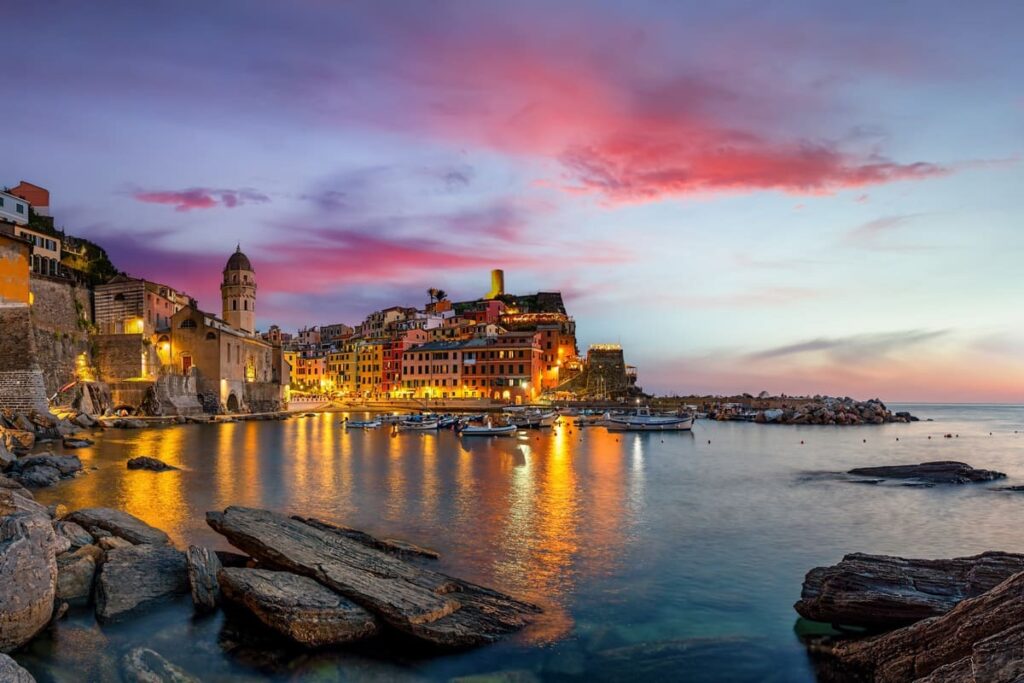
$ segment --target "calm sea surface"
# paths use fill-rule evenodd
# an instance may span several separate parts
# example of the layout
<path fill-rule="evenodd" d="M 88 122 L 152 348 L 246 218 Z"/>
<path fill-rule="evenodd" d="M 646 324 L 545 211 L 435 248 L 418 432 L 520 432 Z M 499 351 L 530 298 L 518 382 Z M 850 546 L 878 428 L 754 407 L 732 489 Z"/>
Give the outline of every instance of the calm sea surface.
<path fill-rule="evenodd" d="M 89 474 L 36 494 L 41 503 L 120 507 L 171 534 L 176 543 L 230 547 L 204 524 L 204 512 L 234 504 L 263 507 L 313 516 L 435 548 L 442 553 L 439 569 L 542 604 L 546 612 L 536 625 L 502 643 L 463 653 L 434 656 L 391 643 L 303 654 L 276 643 L 243 644 L 223 614 L 194 619 L 188 596 L 137 619 L 100 629 L 87 609 L 78 609 L 17 657 L 40 681 L 110 680 L 120 653 L 137 644 L 147 645 L 206 681 L 446 680 L 455 676 L 524 669 L 545 680 L 665 677 L 667 669 L 656 669 L 656 643 L 696 639 L 668 665 L 677 680 L 738 681 L 815 681 L 814 670 L 794 631 L 801 580 L 810 567 L 837 562 L 846 552 L 861 551 L 930 557 L 966 555 L 990 549 L 1024 552 L 1024 494 L 991 491 L 988 485 L 929 489 L 856 485 L 822 475 L 856 466 L 952 459 L 1007 472 L 1010 484 L 1024 484 L 1024 406 L 917 405 L 896 407 L 935 421 L 870 427 L 793 427 L 699 421 L 692 434 L 609 434 L 602 428 L 577 429 L 569 422 L 550 430 L 501 439 L 459 438 L 450 432 L 434 434 L 344 431 L 337 413 L 286 421 L 181 426 L 139 431 L 108 430 L 80 454 Z M 126 471 L 124 460 L 137 455 L 155 455 L 183 469 L 175 472 Z"/>

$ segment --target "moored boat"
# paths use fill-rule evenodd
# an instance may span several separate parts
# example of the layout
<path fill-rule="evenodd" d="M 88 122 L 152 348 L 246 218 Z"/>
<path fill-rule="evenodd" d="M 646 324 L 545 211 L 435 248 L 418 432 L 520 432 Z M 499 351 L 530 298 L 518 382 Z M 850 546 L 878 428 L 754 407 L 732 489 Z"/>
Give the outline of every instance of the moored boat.
<path fill-rule="evenodd" d="M 418 420 L 405 420 L 397 424 L 398 430 L 423 431 L 437 430 L 439 427 L 439 421 L 436 419 L 420 419 Z"/>
<path fill-rule="evenodd" d="M 607 414 L 604 420 L 605 427 L 610 431 L 688 431 L 692 429 L 693 417 L 689 415 L 653 415 L 648 408 L 638 408 L 634 414 Z"/>
<path fill-rule="evenodd" d="M 468 425 L 459 429 L 459 434 L 465 436 L 510 436 L 516 433 L 517 429 L 516 425 L 512 424 L 504 425 L 494 425 L 488 421 L 482 425 Z"/>
<path fill-rule="evenodd" d="M 510 423 L 520 428 L 536 428 L 551 427 L 557 422 L 559 415 L 557 411 L 551 410 L 547 411 L 531 410 L 507 415 L 507 418 Z"/>
<path fill-rule="evenodd" d="M 352 420 L 346 419 L 342 421 L 346 428 L 369 429 L 379 428 L 382 424 L 381 419 L 367 420 L 362 421 L 358 420 Z"/>

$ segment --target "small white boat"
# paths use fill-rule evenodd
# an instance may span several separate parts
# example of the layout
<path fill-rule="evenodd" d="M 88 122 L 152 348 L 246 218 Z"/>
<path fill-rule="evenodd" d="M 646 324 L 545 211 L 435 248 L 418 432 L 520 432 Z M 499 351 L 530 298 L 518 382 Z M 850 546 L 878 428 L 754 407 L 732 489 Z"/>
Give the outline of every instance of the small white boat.
<path fill-rule="evenodd" d="M 435 419 L 430 420 L 406 420 L 398 423 L 397 427 L 399 430 L 420 431 L 436 431 L 439 427 L 439 422 Z"/>
<path fill-rule="evenodd" d="M 692 429 L 693 421 L 693 416 L 667 415 L 652 415 L 649 408 L 638 408 L 634 414 L 620 415 L 614 415 L 610 414 L 605 417 L 604 424 L 608 431 L 688 431 Z"/>
<path fill-rule="evenodd" d="M 383 422 L 390 423 L 397 423 L 403 421 L 408 416 L 396 413 L 395 413 L 393 414 L 384 414 L 376 418 Z"/>
<path fill-rule="evenodd" d="M 493 426 L 489 421 L 483 425 L 469 425 L 462 428 L 459 433 L 466 436 L 510 436 L 517 432 L 517 426 L 512 424 Z"/>
<path fill-rule="evenodd" d="M 507 415 L 509 422 L 520 428 L 533 428 L 552 427 L 558 420 L 559 416 L 558 412 L 553 410 L 547 411 L 532 410 L 525 412 Z"/>
<path fill-rule="evenodd" d="M 346 420 L 343 423 L 346 428 L 367 429 L 372 429 L 379 428 L 382 424 L 380 419 L 362 421 L 354 420 Z"/>

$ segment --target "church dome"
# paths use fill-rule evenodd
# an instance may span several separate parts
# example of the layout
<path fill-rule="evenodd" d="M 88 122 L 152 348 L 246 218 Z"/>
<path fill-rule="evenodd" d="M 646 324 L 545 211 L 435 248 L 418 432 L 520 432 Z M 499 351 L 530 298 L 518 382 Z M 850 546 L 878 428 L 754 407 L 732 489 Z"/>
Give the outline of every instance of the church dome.
<path fill-rule="evenodd" d="M 247 256 L 241 252 L 240 245 L 228 260 L 224 271 L 236 271 L 240 270 L 253 271 L 251 264 Z"/>

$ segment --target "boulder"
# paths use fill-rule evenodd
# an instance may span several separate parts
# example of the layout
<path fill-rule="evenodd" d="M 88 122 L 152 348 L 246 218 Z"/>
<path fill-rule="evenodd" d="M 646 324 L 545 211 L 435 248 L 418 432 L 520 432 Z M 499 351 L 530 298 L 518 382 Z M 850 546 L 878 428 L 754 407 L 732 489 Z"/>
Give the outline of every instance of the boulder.
<path fill-rule="evenodd" d="M 996 586 L 1017 572 L 1024 571 L 1024 555 L 998 552 L 988 552 L 976 556 L 937 560 L 906 559 L 890 556 L 859 554 L 849 554 L 837 565 L 812 569 L 805 577 L 800 601 L 794 607 L 800 615 L 810 620 L 873 629 L 890 629 L 946 613 L 962 600 L 978 596 Z"/>
<path fill-rule="evenodd" d="M 83 603 L 87 602 L 92 592 L 93 581 L 96 569 L 96 559 L 90 550 L 91 546 L 87 546 L 76 551 L 56 556 L 58 574 L 56 592 L 57 598 L 74 603 Z"/>
<path fill-rule="evenodd" d="M 215 610 L 218 603 L 219 593 L 218 574 L 221 569 L 221 564 L 216 553 L 207 548 L 190 545 L 186 553 L 188 580 L 193 602 L 197 612 L 207 612 Z"/>
<path fill-rule="evenodd" d="M 72 512 L 64 519 L 77 523 L 95 536 L 99 529 L 127 540 L 134 544 L 164 544 L 169 543 L 169 538 L 166 533 L 123 511 L 109 508 L 87 508 Z"/>
<path fill-rule="evenodd" d="M 35 445 L 35 434 L 34 430 L 11 429 L 0 429 L 0 438 L 4 443 L 7 449 L 16 454 L 24 454 L 29 452 Z"/>
<path fill-rule="evenodd" d="M 374 613 L 399 630 L 433 644 L 454 647 L 489 643 L 528 624 L 539 610 L 536 606 L 516 600 L 504 594 L 410 564 L 398 558 L 340 535 L 270 511 L 230 506 L 223 513 L 207 512 L 207 523 L 238 548 L 270 567 L 285 569 L 311 578 Z"/>
<path fill-rule="evenodd" d="M 7 683 L 36 683 L 35 679 L 30 673 L 20 666 L 12 658 L 5 654 L 0 654 L 0 681 Z"/>
<path fill-rule="evenodd" d="M 191 676 L 153 650 L 139 647 L 132 650 L 126 654 L 122 660 L 122 677 L 126 683 L 200 683 L 198 679 Z"/>
<path fill-rule="evenodd" d="M 64 447 L 68 449 L 75 449 L 88 447 L 95 444 L 92 440 L 80 438 L 64 438 L 62 442 Z"/>
<path fill-rule="evenodd" d="M 91 534 L 82 527 L 76 523 L 64 520 L 53 522 L 54 529 L 57 534 L 67 539 L 72 550 L 76 550 L 81 547 L 93 544 L 95 540 Z"/>
<path fill-rule="evenodd" d="M 153 471 L 160 471 L 175 470 L 179 468 L 170 465 L 156 458 L 141 456 L 127 460 L 127 469 L 145 469 Z"/>
<path fill-rule="evenodd" d="M 43 465 L 32 467 L 18 471 L 14 475 L 17 481 L 27 487 L 36 488 L 42 488 L 52 486 L 58 483 L 61 477 L 60 472 L 56 468 Z"/>
<path fill-rule="evenodd" d="M 1000 472 L 975 468 L 965 463 L 954 461 L 938 461 L 911 465 L 899 465 L 857 468 L 850 470 L 847 474 L 885 479 L 899 479 L 912 480 L 929 484 L 964 484 L 990 481 L 1006 478 L 1005 474 Z"/>
<path fill-rule="evenodd" d="M 58 470 L 60 476 L 72 476 L 81 470 L 82 466 L 81 460 L 76 456 L 61 456 L 49 454 L 51 455 L 36 455 L 19 458 L 13 467 L 14 472 L 24 471 L 39 467 L 49 467 Z"/>
<path fill-rule="evenodd" d="M 0 438 L 0 472 L 6 471 L 12 467 L 16 461 L 16 457 L 8 448 L 5 442 Z"/>
<path fill-rule="evenodd" d="M 19 413 L 14 416 L 12 423 L 16 429 L 29 432 L 35 433 L 36 429 L 36 426 L 28 416 Z"/>
<path fill-rule="evenodd" d="M 117 536 L 104 536 L 99 538 L 98 539 L 97 544 L 102 550 L 107 551 L 131 547 L 136 545 L 127 540 Z"/>
<path fill-rule="evenodd" d="M 290 573 L 259 569 L 227 568 L 220 571 L 218 578 L 225 598 L 247 609 L 268 627 L 305 646 L 314 647 L 349 642 L 370 637 L 378 632 L 379 625 L 376 619 L 366 610 L 309 578 Z"/>
<path fill-rule="evenodd" d="M 80 413 L 71 419 L 72 424 L 85 429 L 90 429 L 96 427 L 99 423 L 93 418 L 85 413 Z"/>
<path fill-rule="evenodd" d="M 24 645 L 49 623 L 53 611 L 57 580 L 56 539 L 51 523 L 45 512 L 17 510 L 0 516 L 0 652 L 9 652 Z M 8 492 L 7 497 L 14 500 L 16 505 L 38 505 Z"/>
<path fill-rule="evenodd" d="M 29 500 L 34 500 L 34 495 L 19 482 L 9 477 L 0 474 L 0 491 L 6 491 L 23 497 Z"/>
<path fill-rule="evenodd" d="M 954 680 L 992 683 L 1018 681 L 1010 672 L 1021 671 L 1024 658 L 1022 627 L 1024 620 L 1024 572 L 1016 574 L 984 594 L 964 600 L 944 615 L 927 619 L 889 633 L 865 640 L 840 643 L 831 650 L 831 655 L 852 673 L 877 683 L 899 683 L 924 680 L 936 683 Z M 966 659 L 970 661 L 973 670 L 968 673 Z M 979 675 L 986 670 L 993 675 Z"/>
<path fill-rule="evenodd" d="M 188 591 L 186 562 L 184 553 L 165 545 L 151 545 L 148 544 L 116 549 L 109 551 L 98 575 L 96 587 L 96 614 L 101 623 L 113 622 L 144 610 L 156 603 Z"/>

